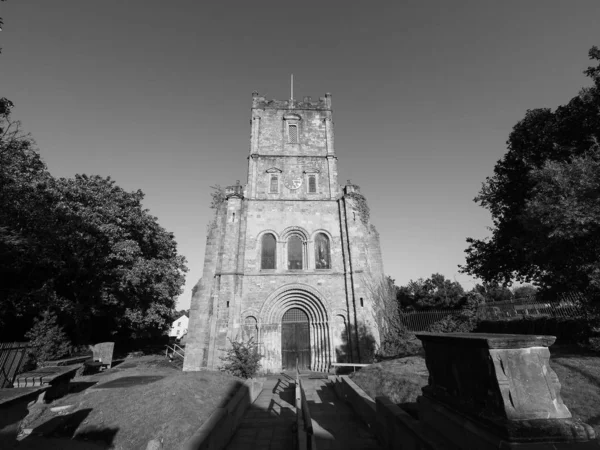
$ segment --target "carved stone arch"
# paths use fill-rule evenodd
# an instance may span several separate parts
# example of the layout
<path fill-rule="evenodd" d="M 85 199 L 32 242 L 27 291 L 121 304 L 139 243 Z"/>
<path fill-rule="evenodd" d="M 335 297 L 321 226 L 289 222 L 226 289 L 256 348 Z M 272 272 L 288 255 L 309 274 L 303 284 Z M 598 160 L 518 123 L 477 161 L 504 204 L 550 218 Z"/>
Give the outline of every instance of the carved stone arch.
<path fill-rule="evenodd" d="M 260 324 L 260 313 L 259 309 L 254 307 L 252 307 L 245 309 L 241 314 L 241 323 L 245 323 L 246 318 L 251 316 L 256 318 L 258 323 Z"/>
<path fill-rule="evenodd" d="M 348 312 L 346 308 L 337 307 L 330 310 L 330 315 L 331 317 L 338 316 L 344 316 L 348 321 Z"/>
<path fill-rule="evenodd" d="M 263 235 L 268 233 L 274 235 L 277 241 L 281 241 L 279 240 L 281 239 L 279 235 L 275 230 L 271 229 L 267 229 L 260 231 L 258 235 L 257 236 L 257 241 L 258 245 L 260 245 L 260 241 Z"/>
<path fill-rule="evenodd" d="M 282 320 L 285 313 L 292 309 L 299 309 L 308 316 L 310 355 L 310 370 L 325 371 L 329 370 L 333 352 L 329 321 L 330 302 L 323 294 L 313 287 L 302 283 L 290 283 L 277 289 L 268 296 L 261 308 L 259 316 L 262 324 L 261 329 L 261 338 L 265 344 L 266 351 L 272 351 L 276 356 L 274 367 L 279 371 L 282 364 L 283 347 L 282 334 L 283 327 Z"/>
<path fill-rule="evenodd" d="M 332 243 L 333 239 L 333 237 L 332 235 L 328 230 L 324 229 L 317 229 L 311 233 L 310 238 L 311 241 L 315 241 L 314 240 L 317 234 L 322 233 L 326 235 Z"/>
<path fill-rule="evenodd" d="M 269 173 L 274 173 L 272 174 L 282 173 L 282 170 L 278 168 L 274 167 L 268 169 L 264 172 Z"/>
<path fill-rule="evenodd" d="M 288 113 L 283 116 L 283 120 L 286 121 L 300 121 L 302 120 L 301 116 L 295 113 Z"/>
<path fill-rule="evenodd" d="M 291 283 L 278 288 L 267 297 L 260 310 L 259 319 L 262 323 L 279 323 L 286 309 L 295 305 L 306 311 L 311 321 L 318 322 L 326 322 L 329 318 L 330 302 L 322 293 L 312 286 L 300 283 Z"/>
<path fill-rule="evenodd" d="M 309 235 L 307 231 L 301 227 L 296 226 L 292 226 L 287 228 L 281 233 L 281 240 L 284 241 L 288 239 L 291 235 L 299 235 L 304 241 L 308 241 L 309 239 Z"/>

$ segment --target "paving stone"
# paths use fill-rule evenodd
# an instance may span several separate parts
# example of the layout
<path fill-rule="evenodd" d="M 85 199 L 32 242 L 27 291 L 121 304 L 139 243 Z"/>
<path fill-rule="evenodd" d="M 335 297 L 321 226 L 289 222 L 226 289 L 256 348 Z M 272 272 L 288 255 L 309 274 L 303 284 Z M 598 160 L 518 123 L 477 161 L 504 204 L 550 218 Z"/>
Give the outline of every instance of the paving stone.
<path fill-rule="evenodd" d="M 264 388 L 257 400 L 248 410 L 236 432 L 226 449 L 231 450 L 247 449 L 254 450 L 287 450 L 294 448 L 294 435 L 292 428 L 296 421 L 296 408 L 284 401 L 281 396 L 288 398 L 295 388 L 295 384 L 286 382 L 283 377 L 279 377 L 273 382 L 269 379 L 264 386 L 271 385 L 271 389 Z M 326 379 L 302 379 L 313 422 L 313 428 L 321 433 L 321 437 L 316 439 L 319 450 L 350 450 L 354 449 L 369 450 L 380 450 L 380 446 L 368 427 L 360 421 L 349 406 L 337 397 Z M 278 385 L 277 380 L 282 380 Z"/>

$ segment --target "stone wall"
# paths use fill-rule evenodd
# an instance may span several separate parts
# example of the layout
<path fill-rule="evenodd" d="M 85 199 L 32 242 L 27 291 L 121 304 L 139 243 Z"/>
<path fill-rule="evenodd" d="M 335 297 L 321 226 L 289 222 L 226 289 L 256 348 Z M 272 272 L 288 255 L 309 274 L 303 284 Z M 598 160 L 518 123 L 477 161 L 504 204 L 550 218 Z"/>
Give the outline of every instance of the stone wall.
<path fill-rule="evenodd" d="M 303 101 L 268 101 L 256 94 L 253 98 L 250 151 L 247 186 L 231 186 L 226 189 L 227 200 L 216 213 L 215 221 L 208 233 L 205 264 L 201 284 L 193 293 L 190 315 L 190 325 L 184 370 L 216 369 L 230 341 L 250 334 L 258 337 L 265 371 L 281 371 L 281 317 L 288 308 L 297 307 L 307 312 L 310 322 L 311 367 L 315 370 L 328 371 L 330 362 L 363 362 L 371 357 L 379 338 L 373 318 L 372 298 L 363 280 L 382 278 L 383 272 L 378 238 L 356 201 L 341 194 L 337 181 L 337 159 L 335 155 L 331 111 L 331 97 L 327 95 L 316 103 L 306 97 Z M 303 270 L 287 270 L 287 240 L 292 235 L 299 235 L 303 243 Z M 261 244 L 264 233 L 272 233 L 277 240 L 276 269 L 261 269 Z M 315 237 L 319 232 L 330 238 L 330 269 L 315 269 Z M 299 126 L 299 143 L 288 143 L 287 127 L 290 122 Z M 317 193 L 308 193 L 308 174 L 317 176 Z M 270 175 L 279 176 L 277 193 L 269 193 Z M 344 192 L 358 192 L 358 186 L 347 185 Z"/>

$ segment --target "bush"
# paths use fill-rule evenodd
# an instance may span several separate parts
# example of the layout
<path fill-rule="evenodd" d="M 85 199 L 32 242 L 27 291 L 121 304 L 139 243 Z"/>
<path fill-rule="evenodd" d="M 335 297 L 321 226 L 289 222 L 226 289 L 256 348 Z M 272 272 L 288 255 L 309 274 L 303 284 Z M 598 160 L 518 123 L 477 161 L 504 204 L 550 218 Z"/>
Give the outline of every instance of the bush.
<path fill-rule="evenodd" d="M 477 332 L 511 334 L 526 334 L 549 335 L 556 336 L 556 344 L 586 344 L 593 332 L 593 318 L 579 317 L 575 317 L 567 318 L 545 315 L 543 316 L 525 316 L 512 318 L 508 320 L 483 320 L 479 322 L 475 331 Z"/>
<path fill-rule="evenodd" d="M 74 348 L 63 329 L 59 324 L 57 314 L 46 310 L 41 316 L 41 318 L 36 318 L 33 326 L 25 335 L 30 344 L 30 355 L 37 365 L 43 365 L 44 362 L 67 356 L 73 352 Z"/>
<path fill-rule="evenodd" d="M 459 317 L 454 317 L 450 315 L 445 317 L 441 320 L 432 325 L 429 329 L 430 332 L 441 333 L 467 332 L 471 332 L 475 325 L 468 321 L 463 320 Z"/>
<path fill-rule="evenodd" d="M 408 356 L 423 355 L 424 351 L 420 340 L 416 338 L 415 334 L 405 329 L 397 333 L 387 333 L 383 338 L 379 349 L 375 356 L 375 361 L 380 361 L 388 359 L 399 358 Z"/>
<path fill-rule="evenodd" d="M 254 342 L 252 337 L 247 342 L 241 341 L 230 341 L 232 347 L 226 351 L 226 356 L 219 358 L 224 362 L 223 366 L 219 367 L 219 370 L 227 372 L 235 376 L 247 379 L 254 377 L 257 373 L 261 366 L 260 361 L 262 357 L 258 351 L 258 344 Z"/>

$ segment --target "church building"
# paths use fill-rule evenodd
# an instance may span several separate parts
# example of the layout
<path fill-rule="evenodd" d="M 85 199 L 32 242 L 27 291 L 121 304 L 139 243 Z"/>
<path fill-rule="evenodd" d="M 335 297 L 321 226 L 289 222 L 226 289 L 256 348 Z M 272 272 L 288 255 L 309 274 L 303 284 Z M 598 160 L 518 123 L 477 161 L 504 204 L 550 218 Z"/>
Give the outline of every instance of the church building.
<path fill-rule="evenodd" d="M 294 369 L 298 360 L 300 369 L 327 372 L 332 362 L 370 362 L 380 338 L 375 319 L 377 285 L 383 281 L 383 267 L 378 233 L 370 222 L 368 206 L 358 187 L 350 182 L 339 186 L 330 93 L 314 102 L 309 96 L 301 100 L 268 100 L 254 92 L 252 101 L 250 151 L 248 157 L 247 183 L 226 187 L 223 201 L 217 202 L 215 216 L 208 228 L 203 274 L 192 295 L 184 370 L 217 370 L 231 341 L 254 339 L 262 356 L 262 373 L 274 373 Z"/>

